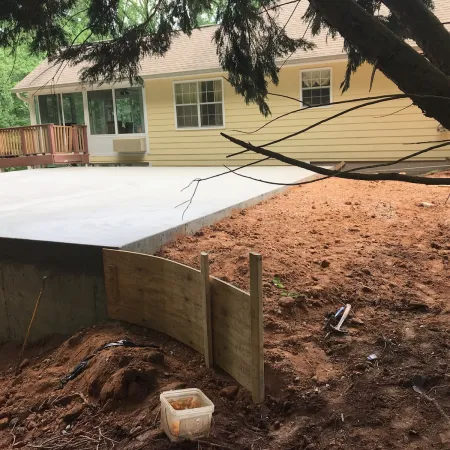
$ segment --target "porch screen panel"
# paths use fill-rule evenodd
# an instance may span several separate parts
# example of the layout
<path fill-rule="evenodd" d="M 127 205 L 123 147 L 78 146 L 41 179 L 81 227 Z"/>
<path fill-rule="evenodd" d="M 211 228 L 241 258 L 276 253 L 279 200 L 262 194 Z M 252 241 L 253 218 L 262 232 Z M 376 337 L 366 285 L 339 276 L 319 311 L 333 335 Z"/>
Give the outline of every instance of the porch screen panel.
<path fill-rule="evenodd" d="M 85 125 L 84 116 L 83 99 L 81 93 L 69 93 L 67 94 L 62 94 L 62 102 L 63 106 L 64 118 L 65 125 Z"/>
<path fill-rule="evenodd" d="M 144 120 L 143 105 L 142 92 L 142 88 L 124 88 L 124 89 L 115 89 L 115 96 L 118 130 L 119 134 L 144 133 L 145 128 L 144 125 Z"/>
<path fill-rule="evenodd" d="M 114 108 L 112 92 L 111 90 L 101 90 L 97 91 L 91 91 L 87 92 L 90 127 L 90 131 L 92 135 L 109 134 L 115 134 L 115 129 Z"/>
<path fill-rule="evenodd" d="M 62 125 L 62 116 L 59 95 L 52 94 L 50 95 L 38 95 L 39 117 L 39 124 L 48 124 L 52 123 L 58 125 Z"/>

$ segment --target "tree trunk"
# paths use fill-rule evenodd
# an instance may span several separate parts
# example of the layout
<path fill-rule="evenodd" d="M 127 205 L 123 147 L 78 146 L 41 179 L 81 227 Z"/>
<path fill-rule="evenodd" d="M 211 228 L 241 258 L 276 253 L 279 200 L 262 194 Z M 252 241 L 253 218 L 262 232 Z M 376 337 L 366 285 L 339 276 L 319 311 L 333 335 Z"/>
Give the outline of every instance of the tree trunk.
<path fill-rule="evenodd" d="M 389 30 L 374 17 L 368 13 L 353 0 L 309 0 L 310 4 L 321 13 L 328 23 L 338 29 L 341 35 L 355 45 L 364 56 L 391 80 L 405 93 L 424 94 L 440 96 L 448 98 L 443 100 L 433 99 L 417 99 L 413 102 L 421 108 L 425 115 L 434 118 L 444 126 L 450 130 L 450 80 L 447 76 L 410 46 Z"/>
<path fill-rule="evenodd" d="M 408 0 L 407 5 L 404 0 L 381 0 L 401 21 L 409 31 L 417 44 L 422 50 L 427 58 L 437 67 L 447 75 L 450 76 L 450 33 L 446 28 L 426 5 L 420 0 Z"/>

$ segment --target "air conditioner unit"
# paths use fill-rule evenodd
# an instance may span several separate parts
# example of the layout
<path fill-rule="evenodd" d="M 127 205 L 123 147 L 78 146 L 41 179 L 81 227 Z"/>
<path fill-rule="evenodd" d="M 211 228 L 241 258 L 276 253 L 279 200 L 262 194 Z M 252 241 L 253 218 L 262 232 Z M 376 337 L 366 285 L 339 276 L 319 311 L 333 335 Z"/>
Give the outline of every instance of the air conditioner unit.
<path fill-rule="evenodd" d="M 114 152 L 123 153 L 145 153 L 146 149 L 146 142 L 145 138 L 131 138 L 129 139 L 113 139 L 113 148 Z"/>

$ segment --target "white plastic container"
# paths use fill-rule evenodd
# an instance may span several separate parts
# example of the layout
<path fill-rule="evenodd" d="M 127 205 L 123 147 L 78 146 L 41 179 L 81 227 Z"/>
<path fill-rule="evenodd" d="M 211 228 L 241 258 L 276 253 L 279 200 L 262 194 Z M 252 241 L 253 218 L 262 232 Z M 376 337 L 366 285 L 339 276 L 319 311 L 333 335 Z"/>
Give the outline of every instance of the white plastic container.
<path fill-rule="evenodd" d="M 208 397 L 199 389 L 194 388 L 170 391 L 167 391 L 160 394 L 161 406 L 161 423 L 164 431 L 171 441 L 177 441 L 185 439 L 193 440 L 202 437 L 207 437 L 210 431 L 212 415 L 214 411 L 214 405 Z M 183 405 L 187 409 L 175 409 Z M 175 408 L 171 405 L 174 404 Z"/>

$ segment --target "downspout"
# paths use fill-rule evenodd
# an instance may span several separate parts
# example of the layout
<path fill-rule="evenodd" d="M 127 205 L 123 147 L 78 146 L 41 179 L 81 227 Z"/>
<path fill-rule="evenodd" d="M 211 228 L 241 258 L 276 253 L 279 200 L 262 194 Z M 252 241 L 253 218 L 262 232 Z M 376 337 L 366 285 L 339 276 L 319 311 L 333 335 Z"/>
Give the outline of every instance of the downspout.
<path fill-rule="evenodd" d="M 31 107 L 31 99 L 34 97 L 27 97 L 23 96 L 23 92 L 17 92 L 15 93 L 17 97 L 17 98 L 27 104 L 29 110 L 30 116 L 30 121 L 31 125 L 36 125 L 37 123 L 37 119 L 35 113 L 34 108 Z"/>

